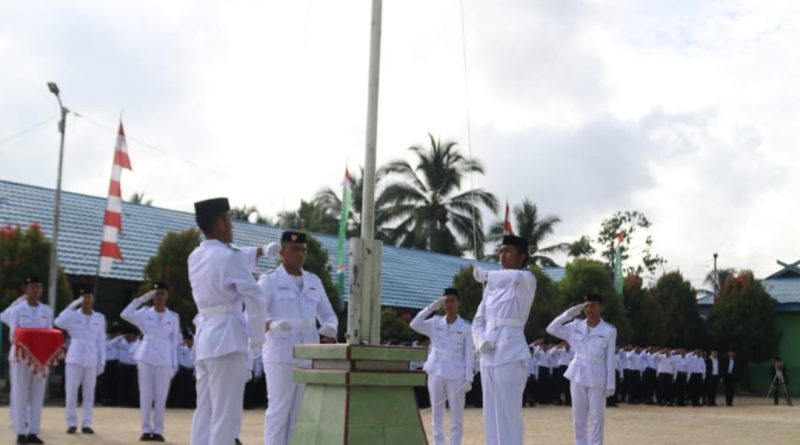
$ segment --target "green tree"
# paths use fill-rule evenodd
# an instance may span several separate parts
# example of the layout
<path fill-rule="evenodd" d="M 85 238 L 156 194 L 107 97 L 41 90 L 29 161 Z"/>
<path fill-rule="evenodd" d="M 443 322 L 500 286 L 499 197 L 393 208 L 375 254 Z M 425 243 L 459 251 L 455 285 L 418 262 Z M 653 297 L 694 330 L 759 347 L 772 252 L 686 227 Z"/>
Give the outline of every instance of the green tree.
<path fill-rule="evenodd" d="M 627 276 L 624 282 L 623 299 L 627 316 L 631 326 L 631 342 L 643 346 L 649 346 L 664 345 L 667 337 L 666 324 L 663 311 L 650 290 L 644 287 L 642 278 L 638 275 L 632 274 Z"/>
<path fill-rule="evenodd" d="M 186 327 L 190 326 L 197 312 L 193 298 L 188 275 L 188 258 L 192 251 L 200 244 L 201 236 L 198 230 L 193 229 L 182 232 L 171 232 L 166 234 L 162 240 L 156 253 L 148 262 L 145 268 L 145 282 L 140 289 L 140 294 L 148 291 L 153 282 L 161 281 L 166 283 L 169 289 L 168 306 L 180 316 L 181 326 Z"/>
<path fill-rule="evenodd" d="M 389 340 L 402 342 L 415 340 L 421 338 L 421 336 L 413 331 L 409 326 L 408 322 L 399 317 L 397 311 L 391 308 L 383 308 L 381 312 L 381 340 Z"/>
<path fill-rule="evenodd" d="M 571 306 L 582 302 L 587 294 L 594 293 L 602 296 L 604 303 L 604 311 L 603 318 L 617 327 L 618 338 L 618 344 L 624 344 L 630 340 L 631 333 L 630 324 L 627 318 L 621 297 L 615 293 L 613 286 L 613 276 L 609 269 L 599 262 L 586 259 L 577 259 L 566 266 L 565 275 L 559 284 L 559 288 L 564 297 L 562 306 L 559 313 Z"/>
<path fill-rule="evenodd" d="M 130 195 L 129 202 L 138 204 L 146 206 L 152 206 L 154 200 L 150 199 L 147 199 L 144 192 L 135 192 Z"/>
<path fill-rule="evenodd" d="M 732 268 L 723 268 L 716 271 L 713 270 L 709 271 L 704 280 L 704 283 L 710 285 L 714 289 L 716 289 L 718 285 L 720 290 L 729 279 L 736 279 L 736 270 Z"/>
<path fill-rule="evenodd" d="M 564 298 L 561 294 L 557 285 L 537 266 L 531 266 L 530 269 L 535 276 L 537 281 L 537 287 L 532 309 L 525 327 L 526 338 L 530 341 L 546 336 L 546 328 L 553 319 L 565 310 L 563 302 Z"/>
<path fill-rule="evenodd" d="M 726 281 L 721 290 L 719 301 L 712 306 L 708 319 L 708 329 L 715 345 L 720 351 L 735 350 L 741 363 L 761 362 L 776 356 L 782 333 L 776 324 L 775 311 L 776 301 L 772 298 L 759 281 L 755 279 L 751 271 L 741 271 L 738 275 Z"/>
<path fill-rule="evenodd" d="M 636 211 L 626 211 L 615 213 L 601 223 L 601 227 L 597 241 L 602 247 L 601 256 L 608 267 L 613 269 L 616 246 L 620 233 L 623 237 L 620 249 L 621 257 L 623 262 L 629 258 L 631 249 L 631 242 L 635 233 L 649 229 L 652 224 L 643 213 Z M 640 251 L 642 263 L 634 267 L 630 266 L 626 268 L 628 273 L 640 274 L 646 271 L 654 273 L 659 266 L 663 266 L 667 262 L 664 258 L 652 252 L 652 236 L 647 234 L 644 240 L 644 248 Z"/>
<path fill-rule="evenodd" d="M 703 347 L 707 345 L 707 339 L 703 323 L 699 314 L 695 290 L 689 281 L 685 280 L 680 272 L 676 271 L 665 274 L 660 277 L 652 291 L 659 305 L 663 310 L 666 329 L 666 337 L 664 341 L 665 346 L 674 347 L 683 347 L 691 349 L 698 347 Z"/>
<path fill-rule="evenodd" d="M 6 307 L 23 293 L 24 281 L 27 276 L 32 275 L 38 276 L 43 282 L 42 302 L 47 303 L 50 252 L 51 244 L 49 240 L 45 238 L 39 226 L 34 224 L 23 231 L 19 226 L 14 227 L 10 226 L 0 227 L 0 292 L 2 292 L 2 308 Z M 56 315 L 72 300 L 72 293 L 63 268 L 59 265 L 57 274 L 56 307 L 52 309 Z"/>
<path fill-rule="evenodd" d="M 270 225 L 271 223 L 267 217 L 259 212 L 256 206 L 241 205 L 243 206 L 238 206 L 231 209 L 231 215 L 233 219 L 238 220 L 251 222 L 251 216 L 255 216 L 255 224 L 265 224 Z"/>
<path fill-rule="evenodd" d="M 483 285 L 474 280 L 473 275 L 474 266 L 468 266 L 461 269 L 453 278 L 453 287 L 459 291 L 460 301 L 460 306 L 459 313 L 461 317 L 467 320 L 473 320 L 478 307 L 483 297 Z"/>
<path fill-rule="evenodd" d="M 381 168 L 381 175 L 391 175 L 400 179 L 389 184 L 381 191 L 376 203 L 376 220 L 388 222 L 400 221 L 390 233 L 390 240 L 401 246 L 460 256 L 466 250 L 477 250 L 478 257 L 482 257 L 484 240 L 483 223 L 479 206 L 483 205 L 493 212 L 497 212 L 498 202 L 494 195 L 482 189 L 477 189 L 461 192 L 461 185 L 467 175 L 485 172 L 482 164 L 477 160 L 465 158 L 458 150 L 456 142 L 440 142 L 429 133 L 430 147 L 413 146 L 408 149 L 417 157 L 416 167 L 403 160 L 394 161 Z"/>
<path fill-rule="evenodd" d="M 329 263 L 329 255 L 316 238 L 308 234 L 307 237 L 307 257 L 304 269 L 319 276 L 323 284 L 325 291 L 334 310 L 340 317 L 343 312 L 343 307 L 337 287 L 334 282 L 331 275 L 332 267 Z M 343 328 L 342 323 L 340 323 L 340 328 Z"/>
<path fill-rule="evenodd" d="M 529 242 L 529 253 L 531 257 L 531 263 L 545 267 L 553 267 L 557 265 L 553 259 L 546 255 L 566 249 L 567 245 L 562 243 L 542 248 L 540 247 L 548 236 L 553 234 L 555 225 L 562 221 L 557 216 L 549 215 L 541 218 L 536 204 L 526 198 L 520 204 L 514 206 L 513 212 L 516 223 L 515 233 L 519 236 L 526 238 Z M 497 242 L 501 240 L 505 233 L 503 220 L 492 224 L 487 235 L 487 241 Z M 493 260 L 497 260 L 497 253 L 488 257 Z"/>
<path fill-rule="evenodd" d="M 311 232 L 333 235 L 338 234 L 338 229 L 339 225 L 338 216 L 334 216 L 328 213 L 325 208 L 311 201 L 301 200 L 300 207 L 294 211 L 285 211 L 278 214 L 278 224 L 282 227 Z"/>
<path fill-rule="evenodd" d="M 574 258 L 589 258 L 595 253 L 595 249 L 592 245 L 590 237 L 585 235 L 577 240 L 567 244 L 566 251 L 568 256 Z"/>

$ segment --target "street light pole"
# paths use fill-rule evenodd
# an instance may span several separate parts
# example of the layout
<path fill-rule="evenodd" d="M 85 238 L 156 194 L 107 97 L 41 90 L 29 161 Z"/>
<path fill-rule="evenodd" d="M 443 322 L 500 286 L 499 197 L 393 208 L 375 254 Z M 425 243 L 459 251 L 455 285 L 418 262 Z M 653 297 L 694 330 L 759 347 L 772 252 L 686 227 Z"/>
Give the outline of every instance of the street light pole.
<path fill-rule="evenodd" d="M 719 275 L 717 268 L 717 262 L 718 254 L 713 252 L 713 256 L 714 264 L 713 262 L 714 272 L 714 303 L 716 303 L 719 297 L 720 290 Z"/>
<path fill-rule="evenodd" d="M 61 190 L 63 159 L 66 120 L 66 116 L 69 111 L 62 103 L 58 86 L 53 82 L 49 82 L 48 87 L 51 93 L 55 95 L 59 104 L 61 119 L 59 122 L 58 127 L 60 134 L 60 142 L 54 210 L 52 231 L 52 235 L 48 281 L 48 303 L 52 310 L 56 311 L 57 268 L 58 264 L 57 249 L 59 230 Z"/>

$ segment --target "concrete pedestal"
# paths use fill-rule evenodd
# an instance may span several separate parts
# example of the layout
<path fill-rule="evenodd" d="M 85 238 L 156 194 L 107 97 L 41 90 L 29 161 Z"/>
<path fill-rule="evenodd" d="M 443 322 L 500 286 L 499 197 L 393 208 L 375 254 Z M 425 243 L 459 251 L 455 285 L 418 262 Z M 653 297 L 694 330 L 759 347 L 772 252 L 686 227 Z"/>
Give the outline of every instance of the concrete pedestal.
<path fill-rule="evenodd" d="M 422 445 L 427 443 L 413 388 L 426 385 L 426 378 L 423 372 L 409 371 L 409 361 L 425 361 L 427 350 L 420 348 L 372 346 L 335 344 L 331 345 L 300 345 L 295 347 L 294 354 L 296 358 L 311 359 L 313 364 L 311 369 L 294 369 L 294 381 L 306 384 L 303 400 L 291 445 Z"/>

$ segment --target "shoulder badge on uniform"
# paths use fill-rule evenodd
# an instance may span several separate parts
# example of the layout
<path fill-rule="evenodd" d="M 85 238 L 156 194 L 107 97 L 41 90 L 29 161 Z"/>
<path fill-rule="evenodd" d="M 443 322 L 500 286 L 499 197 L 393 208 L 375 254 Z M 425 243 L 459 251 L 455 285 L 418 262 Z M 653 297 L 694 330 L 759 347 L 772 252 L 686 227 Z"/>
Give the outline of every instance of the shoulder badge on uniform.
<path fill-rule="evenodd" d="M 240 249 L 238 246 L 233 243 L 228 243 L 227 246 L 228 247 L 232 250 L 237 251 L 241 250 Z"/>

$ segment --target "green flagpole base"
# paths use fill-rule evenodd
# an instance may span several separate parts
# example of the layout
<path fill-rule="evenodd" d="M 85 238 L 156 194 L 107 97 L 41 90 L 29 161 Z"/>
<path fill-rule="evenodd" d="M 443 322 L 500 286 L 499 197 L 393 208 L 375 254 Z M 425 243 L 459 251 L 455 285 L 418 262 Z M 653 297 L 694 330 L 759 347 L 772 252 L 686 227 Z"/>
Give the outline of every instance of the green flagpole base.
<path fill-rule="evenodd" d="M 427 445 L 427 440 L 420 417 L 413 386 L 425 386 L 426 378 L 424 372 L 408 371 L 409 361 L 425 361 L 427 350 L 420 348 L 369 346 L 336 344 L 331 345 L 299 345 L 294 348 L 295 358 L 310 359 L 314 362 L 311 369 L 298 368 L 294 369 L 294 381 L 306 384 L 303 400 L 293 436 L 291 445 Z"/>

